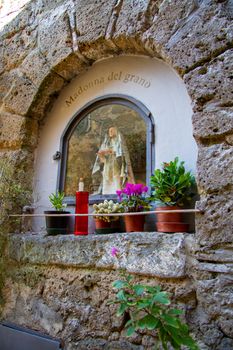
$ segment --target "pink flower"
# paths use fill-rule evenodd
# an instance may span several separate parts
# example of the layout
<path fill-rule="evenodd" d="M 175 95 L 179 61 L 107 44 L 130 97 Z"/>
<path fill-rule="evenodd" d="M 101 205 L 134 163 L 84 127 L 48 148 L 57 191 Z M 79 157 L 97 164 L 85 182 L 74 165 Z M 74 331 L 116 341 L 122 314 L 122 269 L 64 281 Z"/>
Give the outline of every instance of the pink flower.
<path fill-rule="evenodd" d="M 120 252 L 116 247 L 112 247 L 111 250 L 111 254 L 113 257 L 118 256 L 116 255 Z"/>
<path fill-rule="evenodd" d="M 121 201 L 122 197 L 122 190 L 117 190 L 116 193 L 118 197 L 119 201 Z"/>

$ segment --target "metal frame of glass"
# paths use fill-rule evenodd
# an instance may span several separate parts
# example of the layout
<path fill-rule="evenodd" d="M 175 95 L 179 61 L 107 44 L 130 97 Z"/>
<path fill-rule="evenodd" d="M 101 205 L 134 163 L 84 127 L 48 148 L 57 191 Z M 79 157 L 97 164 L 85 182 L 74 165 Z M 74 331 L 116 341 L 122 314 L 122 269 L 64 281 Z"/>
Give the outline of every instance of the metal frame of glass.
<path fill-rule="evenodd" d="M 134 110 L 138 113 L 145 122 L 147 127 L 146 144 L 146 182 L 149 187 L 149 179 L 154 169 L 154 143 L 155 139 L 153 118 L 149 110 L 140 102 L 134 98 L 125 95 L 117 94 L 112 95 L 106 95 L 95 99 L 86 104 L 84 107 L 77 111 L 73 117 L 68 124 L 62 135 L 60 143 L 60 157 L 57 158 L 58 162 L 59 160 L 57 183 L 57 189 L 60 191 L 64 191 L 65 185 L 65 180 L 67 163 L 68 153 L 68 142 L 79 122 L 84 119 L 87 115 L 99 107 L 104 106 L 108 104 L 117 104 L 125 106 Z M 117 195 L 109 195 L 100 194 L 96 195 L 91 195 L 89 198 L 89 204 L 97 203 L 106 199 L 115 199 Z M 65 200 L 68 205 L 75 205 L 75 200 L 74 196 L 70 197 L 66 197 Z"/>

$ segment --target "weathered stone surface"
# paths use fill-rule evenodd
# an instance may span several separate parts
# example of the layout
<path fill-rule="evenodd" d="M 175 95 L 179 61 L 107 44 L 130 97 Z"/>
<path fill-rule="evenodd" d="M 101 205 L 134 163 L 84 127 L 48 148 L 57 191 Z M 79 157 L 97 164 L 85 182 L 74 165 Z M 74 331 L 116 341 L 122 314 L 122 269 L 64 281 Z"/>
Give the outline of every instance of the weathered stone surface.
<path fill-rule="evenodd" d="M 6 63 L 5 60 L 4 55 L 5 47 L 2 45 L 0 45 L 0 58 L 1 56 L 0 65 L 0 74 L 2 74 L 4 72 Z"/>
<path fill-rule="evenodd" d="M 105 40 L 105 36 L 113 9 L 116 2 L 115 0 L 111 0 L 107 2 L 104 0 L 100 0 L 97 2 L 88 2 L 84 0 L 80 0 L 74 4 L 74 8 L 70 10 L 71 17 L 73 12 L 75 17 L 75 21 L 76 43 L 77 48 L 87 59 L 96 60 L 111 55 L 115 49 Z"/>
<path fill-rule="evenodd" d="M 187 70 L 194 66 L 203 62 L 219 52 L 224 51 L 230 45 L 232 38 L 232 28 L 230 12 L 226 4 L 216 3 L 209 1 L 200 2 L 187 0 L 185 1 L 162 2 L 159 7 L 159 11 L 158 15 L 154 17 L 152 26 L 143 34 L 143 39 L 150 50 L 153 48 L 154 52 L 161 50 L 162 57 L 170 62 L 182 74 Z"/>
<path fill-rule="evenodd" d="M 132 2 L 123 1 L 118 3 L 115 7 L 106 33 L 107 37 L 111 38 L 116 46 L 125 52 L 129 52 L 146 53 L 144 46 L 140 41 L 141 41 L 140 37 L 145 30 L 150 27 L 154 18 L 158 12 L 158 2 L 146 1 L 139 0 Z"/>
<path fill-rule="evenodd" d="M 56 65 L 72 53 L 72 42 L 68 16 L 67 9 L 67 4 L 65 1 L 64 5 L 59 6 L 47 13 L 39 23 L 38 34 L 38 48 L 47 61 L 49 66 L 55 69 Z"/>
<path fill-rule="evenodd" d="M 233 134 L 229 135 L 227 135 L 225 139 L 227 144 L 231 145 L 232 147 L 233 145 Z"/>
<path fill-rule="evenodd" d="M 28 112 L 28 116 L 29 116 L 33 118 L 41 119 L 45 117 L 46 113 L 50 110 L 54 101 L 57 97 L 59 92 L 65 84 L 65 83 L 64 79 L 57 74 L 53 72 L 51 72 L 44 80 L 42 84 L 41 83 L 40 88 L 37 92 L 34 102 L 31 104 L 30 109 Z"/>
<path fill-rule="evenodd" d="M 22 62 L 27 55 L 36 47 L 37 43 L 37 31 L 29 27 L 25 27 L 27 28 L 17 33 L 12 37 L 6 38 L 4 41 L 5 50 L 4 51 L 4 57 L 6 64 L 5 69 L 8 70 L 17 68 Z"/>
<path fill-rule="evenodd" d="M 20 66 L 20 70 L 26 77 L 30 79 L 30 80 L 35 86 L 39 88 L 41 84 L 48 74 L 50 73 L 51 69 L 46 60 L 44 56 L 40 53 L 39 49 L 36 49 L 30 52 L 30 53 L 24 60 Z"/>
<path fill-rule="evenodd" d="M 16 235 L 10 242 L 9 251 L 10 258 L 19 262 L 30 262 L 34 264 L 62 264 L 65 266 L 78 266 L 82 267 L 95 266 L 99 268 L 113 268 L 114 266 L 127 269 L 130 272 L 166 278 L 177 278 L 185 276 L 185 259 L 184 238 L 184 234 L 177 234 L 171 235 L 151 233 L 143 234 L 135 233 L 130 235 L 124 234 L 118 234 L 111 237 L 111 240 L 107 237 L 88 236 L 88 238 L 79 238 L 70 235 L 68 236 L 46 237 L 41 234 L 36 236 L 31 234 L 20 236 Z M 121 256 L 118 261 L 110 254 L 112 246 L 117 246 L 121 252 Z M 57 249 L 54 252 L 54 243 Z"/>
<path fill-rule="evenodd" d="M 197 112 L 194 114 L 192 119 L 193 123 L 193 129 L 194 137 L 201 140 L 210 139 L 216 139 L 222 136 L 233 132 L 233 108 L 231 107 L 221 108 L 210 111 Z"/>
<path fill-rule="evenodd" d="M 219 263 L 233 263 L 233 246 L 232 244 L 228 244 L 228 245 L 214 249 L 208 249 L 208 251 L 206 251 L 206 248 L 202 248 L 195 251 L 195 257 L 199 260 L 203 261 L 207 261 Z M 226 265 L 221 265 L 224 266 Z"/>
<path fill-rule="evenodd" d="M 32 103 L 36 93 L 36 89 L 30 80 L 23 76 L 20 71 L 16 70 L 9 77 L 6 73 L 2 82 L 3 86 L 6 84 L 6 86 L 10 86 L 10 88 L 3 98 L 3 105 L 5 110 L 19 115 L 26 115 Z"/>
<path fill-rule="evenodd" d="M 209 63 L 199 68 L 197 68 L 192 71 L 184 76 L 184 79 L 187 85 L 188 91 L 192 99 L 195 104 L 195 109 L 202 110 L 204 105 L 208 107 L 212 105 L 219 107 L 227 107 L 232 106 L 233 93 L 232 90 L 232 81 L 233 59 L 233 49 L 230 49 L 225 52 L 214 59 Z"/>
<path fill-rule="evenodd" d="M 227 338 L 223 338 L 223 339 L 217 349 L 218 350 L 231 350 L 233 347 L 233 339 Z"/>
<path fill-rule="evenodd" d="M 37 133 L 38 125 L 37 121 L 24 117 L 2 112 L 0 115 L 1 122 L 0 141 L 0 148 L 6 148 L 14 150 L 26 145 L 34 148 L 37 143 Z"/>
<path fill-rule="evenodd" d="M 225 144 L 218 144 L 208 147 L 202 147 L 199 149 L 197 166 L 198 164 L 198 174 L 197 178 L 200 191 L 206 193 L 220 191 L 232 185 L 233 185 L 233 147 Z"/>
<path fill-rule="evenodd" d="M 233 335 L 232 318 L 233 314 L 233 310 L 232 306 L 233 302 L 232 285 L 233 279 L 232 275 L 219 275 L 217 278 L 209 280 L 202 280 L 197 283 L 197 297 L 199 302 L 203 308 L 206 311 L 210 318 L 216 320 L 222 331 L 228 336 L 232 337 Z M 214 293 L 212 292 L 214 289 Z"/>
<path fill-rule="evenodd" d="M 18 15 L 8 23 L 1 29 L 1 36 L 3 39 L 8 39 L 13 36 L 17 33 L 22 31 L 28 26 L 29 26 L 33 29 L 35 29 L 37 23 L 36 18 L 36 16 L 33 10 L 33 2 L 31 1 L 24 7 L 23 11 L 20 11 Z"/>
<path fill-rule="evenodd" d="M 232 243 L 233 239 L 232 233 L 233 221 L 232 211 L 233 203 L 233 195 L 232 191 L 228 191 L 223 193 L 214 193 L 208 195 L 196 205 L 202 210 L 204 210 L 204 214 L 196 214 L 196 236 L 197 240 L 200 245 L 205 245 L 210 247 L 222 243 Z"/>

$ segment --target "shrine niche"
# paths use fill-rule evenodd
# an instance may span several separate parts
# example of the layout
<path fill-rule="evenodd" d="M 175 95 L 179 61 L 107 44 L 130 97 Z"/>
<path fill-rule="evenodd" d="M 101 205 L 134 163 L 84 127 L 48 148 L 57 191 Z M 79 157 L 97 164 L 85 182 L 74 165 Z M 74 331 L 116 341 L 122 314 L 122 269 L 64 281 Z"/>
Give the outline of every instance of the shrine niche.
<path fill-rule="evenodd" d="M 108 195 L 115 195 L 117 189 L 122 189 L 127 182 L 147 184 L 152 168 L 151 140 L 149 130 L 154 127 L 149 117 L 135 104 L 124 98 L 110 98 L 101 100 L 96 103 L 90 105 L 85 112 L 78 113 L 74 120 L 66 131 L 62 140 L 62 154 L 60 178 L 60 190 L 64 191 L 67 197 L 74 197 L 80 178 L 83 179 L 85 188 L 90 194 L 91 198 Z"/>

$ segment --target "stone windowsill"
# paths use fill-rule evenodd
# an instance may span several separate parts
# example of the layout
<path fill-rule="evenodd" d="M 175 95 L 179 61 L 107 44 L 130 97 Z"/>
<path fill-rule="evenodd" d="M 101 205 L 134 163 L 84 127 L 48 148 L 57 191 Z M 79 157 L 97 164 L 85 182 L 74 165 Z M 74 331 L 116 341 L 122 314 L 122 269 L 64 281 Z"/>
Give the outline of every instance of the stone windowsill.
<path fill-rule="evenodd" d="M 7 254 L 12 261 L 23 264 L 55 265 L 66 266 L 81 268 L 95 267 L 101 269 L 105 269 L 124 268 L 129 272 L 163 278 L 180 278 L 186 276 L 185 271 L 186 259 L 185 242 L 190 235 L 180 233 L 172 234 L 168 234 L 152 232 L 144 232 L 140 233 L 125 233 L 106 235 L 97 235 L 79 236 L 69 235 L 47 236 L 43 233 L 35 234 L 36 233 L 16 234 L 10 235 Z M 121 254 L 119 260 L 111 256 L 110 252 L 112 247 L 117 247 Z"/>

